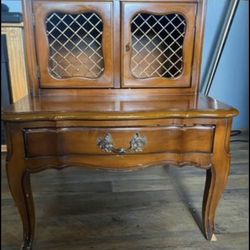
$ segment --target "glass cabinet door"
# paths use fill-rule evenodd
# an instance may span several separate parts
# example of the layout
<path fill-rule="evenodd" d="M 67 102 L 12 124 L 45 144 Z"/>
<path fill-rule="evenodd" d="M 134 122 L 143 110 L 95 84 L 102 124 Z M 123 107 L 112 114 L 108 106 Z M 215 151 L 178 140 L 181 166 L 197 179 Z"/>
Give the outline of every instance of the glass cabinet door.
<path fill-rule="evenodd" d="M 88 2 L 58 2 L 40 1 L 33 4 L 35 20 L 35 31 L 37 50 L 38 62 L 40 74 L 40 84 L 42 88 L 96 88 L 113 87 L 113 76 L 112 33 L 112 3 L 98 2 L 94 3 Z"/>
<path fill-rule="evenodd" d="M 123 3 L 122 10 L 123 22 L 122 29 L 122 68 L 123 74 L 122 83 L 123 87 L 189 87 L 191 83 L 191 71 L 193 51 L 196 8 L 196 4 L 166 3 Z"/>

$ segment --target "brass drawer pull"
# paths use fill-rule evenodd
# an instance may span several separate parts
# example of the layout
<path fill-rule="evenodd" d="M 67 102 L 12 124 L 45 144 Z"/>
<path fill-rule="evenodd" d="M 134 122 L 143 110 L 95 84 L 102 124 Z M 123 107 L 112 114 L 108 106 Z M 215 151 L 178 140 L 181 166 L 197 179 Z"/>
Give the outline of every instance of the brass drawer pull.
<path fill-rule="evenodd" d="M 130 142 L 130 146 L 127 148 L 115 148 L 113 143 L 113 139 L 110 133 L 109 133 L 102 137 L 98 138 L 97 143 L 100 149 L 106 152 L 111 152 L 117 154 L 124 154 L 130 152 L 142 152 L 147 142 L 147 141 L 146 137 L 142 137 L 139 133 L 136 133 L 132 138 Z"/>

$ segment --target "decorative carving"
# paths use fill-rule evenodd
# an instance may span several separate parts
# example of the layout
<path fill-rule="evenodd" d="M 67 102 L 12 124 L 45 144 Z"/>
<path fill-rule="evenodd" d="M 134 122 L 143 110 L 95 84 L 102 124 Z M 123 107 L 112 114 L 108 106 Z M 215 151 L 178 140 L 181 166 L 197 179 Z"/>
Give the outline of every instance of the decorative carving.
<path fill-rule="evenodd" d="M 146 137 L 142 137 L 139 133 L 136 133 L 132 138 L 130 142 L 130 147 L 126 148 L 115 148 L 113 144 L 113 139 L 110 133 L 109 133 L 104 136 L 105 137 L 98 138 L 97 143 L 100 149 L 106 152 L 112 152 L 118 154 L 124 154 L 130 152 L 142 152 L 147 142 L 147 141 Z"/>

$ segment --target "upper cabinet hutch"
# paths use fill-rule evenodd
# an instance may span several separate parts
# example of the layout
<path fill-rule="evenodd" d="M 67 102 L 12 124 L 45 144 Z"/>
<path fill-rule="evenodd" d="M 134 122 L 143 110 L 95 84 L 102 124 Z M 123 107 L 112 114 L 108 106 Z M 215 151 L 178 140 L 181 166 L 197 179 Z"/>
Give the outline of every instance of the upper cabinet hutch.
<path fill-rule="evenodd" d="M 230 167 L 230 151 L 229 146 L 232 118 L 238 114 L 237 110 L 211 98 L 199 94 L 201 59 L 204 28 L 205 1 L 201 0 L 105 0 L 88 1 L 82 0 L 53 0 L 23 0 L 26 58 L 28 71 L 30 95 L 17 102 L 4 110 L 2 114 L 7 133 L 7 170 L 10 189 L 23 220 L 24 240 L 23 249 L 31 249 L 34 237 L 35 219 L 29 174 L 50 168 L 61 169 L 68 166 L 85 166 L 94 168 L 117 169 L 132 169 L 159 164 L 192 165 L 205 169 L 207 173 L 202 212 L 205 237 L 210 240 L 213 236 L 215 211 L 225 186 Z"/>
<path fill-rule="evenodd" d="M 24 5 L 27 14 L 25 18 L 26 30 L 26 41 L 32 93 L 48 93 L 50 89 L 77 89 L 145 89 L 154 88 L 154 93 L 162 93 L 185 94 L 195 94 L 198 89 L 203 31 L 204 1 L 187 0 L 183 1 L 146 1 L 61 1 L 35 1 L 26 1 Z M 110 93 L 122 93 L 119 91 L 110 91 Z"/>

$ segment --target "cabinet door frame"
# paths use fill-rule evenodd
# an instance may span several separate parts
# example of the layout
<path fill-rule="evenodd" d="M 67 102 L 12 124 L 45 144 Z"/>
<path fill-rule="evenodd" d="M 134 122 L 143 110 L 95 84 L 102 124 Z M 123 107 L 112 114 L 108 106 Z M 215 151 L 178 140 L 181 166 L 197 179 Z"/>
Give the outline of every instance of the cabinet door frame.
<path fill-rule="evenodd" d="M 40 76 L 40 88 L 102 88 L 113 87 L 113 17 L 112 19 L 113 11 L 113 7 L 111 2 L 73 2 L 38 1 L 33 3 L 33 8 L 35 27 L 35 40 L 37 52 L 37 57 Z M 50 75 L 48 70 L 49 54 L 49 45 L 46 30 L 45 20 L 47 16 L 53 12 L 60 12 L 68 14 L 75 14 L 87 12 L 92 12 L 92 11 L 98 14 L 102 18 L 103 24 L 102 50 L 104 59 L 104 70 L 101 75 L 97 78 L 92 79 L 83 77 L 76 77 L 61 79 L 57 79 Z"/>
<path fill-rule="evenodd" d="M 195 32 L 196 23 L 197 3 L 169 3 L 163 2 L 145 3 L 122 2 L 122 31 L 121 35 L 122 37 L 121 41 L 122 75 L 122 87 L 125 88 L 169 88 L 190 88 L 192 80 L 192 67 L 194 50 Z M 185 18 L 186 22 L 186 31 L 183 46 L 183 53 L 184 63 L 183 72 L 180 77 L 172 79 L 171 78 L 155 77 L 143 79 L 139 79 L 134 77 L 130 69 L 131 61 L 131 56 L 132 50 L 126 51 L 126 45 L 129 44 L 131 48 L 131 26 L 130 24 L 133 17 L 139 13 L 144 13 L 156 15 L 164 15 L 171 14 L 175 13 L 180 14 Z"/>

